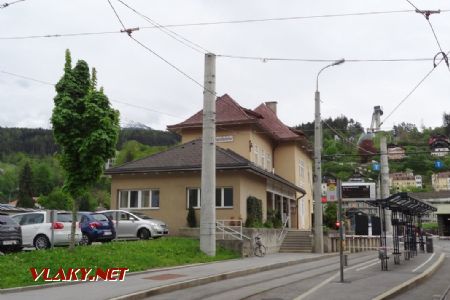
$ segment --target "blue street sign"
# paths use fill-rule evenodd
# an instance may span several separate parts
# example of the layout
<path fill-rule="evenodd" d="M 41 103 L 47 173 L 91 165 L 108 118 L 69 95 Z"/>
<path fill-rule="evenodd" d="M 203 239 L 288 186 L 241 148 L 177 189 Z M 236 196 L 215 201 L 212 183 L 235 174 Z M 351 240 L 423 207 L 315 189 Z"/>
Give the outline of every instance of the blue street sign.
<path fill-rule="evenodd" d="M 435 168 L 438 169 L 442 169 L 444 165 L 442 161 L 438 160 L 436 161 L 435 162 Z"/>
<path fill-rule="evenodd" d="M 373 163 L 372 166 L 372 170 L 375 171 L 380 171 L 380 164 L 378 163 Z"/>

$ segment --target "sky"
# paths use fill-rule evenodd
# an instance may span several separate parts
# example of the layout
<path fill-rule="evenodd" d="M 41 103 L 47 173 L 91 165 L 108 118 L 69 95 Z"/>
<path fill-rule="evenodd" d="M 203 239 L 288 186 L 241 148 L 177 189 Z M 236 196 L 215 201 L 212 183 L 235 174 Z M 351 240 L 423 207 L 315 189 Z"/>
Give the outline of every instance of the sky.
<path fill-rule="evenodd" d="M 165 129 L 167 125 L 181 122 L 202 108 L 203 98 L 204 52 L 193 49 L 167 35 L 160 28 L 141 29 L 132 33 L 133 37 L 158 55 L 153 54 L 122 33 L 27 39 L 6 39 L 12 37 L 93 32 L 118 32 L 122 27 L 107 0 L 26 0 L 0 9 L 0 127 L 34 127 L 51 128 L 50 120 L 55 93 L 54 86 L 6 74 L 12 73 L 54 84 L 62 77 L 65 50 L 70 48 L 73 62 L 81 59 L 97 69 L 99 85 L 103 87 L 113 106 L 120 111 L 122 124 L 141 123 L 155 129 Z M 278 101 L 278 117 L 289 126 L 313 121 L 316 73 L 329 62 L 312 62 L 240 59 L 225 57 L 220 55 L 248 56 L 264 58 L 299 58 L 325 60 L 432 58 L 440 51 L 429 25 L 423 16 L 414 12 L 228 24 L 167 27 L 177 34 L 178 40 L 184 38 L 217 55 L 216 64 L 216 91 L 219 96 L 227 93 L 244 107 L 252 109 L 267 101 Z M 383 120 L 402 101 L 433 67 L 433 60 L 401 62 L 347 62 L 324 71 L 319 78 L 322 118 L 344 115 L 360 122 L 364 128 L 369 127 L 374 106 L 381 105 L 384 111 Z M 163 25 L 238 20 L 344 14 L 364 12 L 399 11 L 414 9 L 407 1 L 377 0 L 308 1 L 302 0 L 212 0 L 122 0 L 138 12 Z M 450 72 L 443 62 L 431 74 L 384 122 L 383 128 L 387 130 L 402 122 L 414 123 L 419 128 L 441 126 L 443 112 L 450 112 Z M 450 51 L 450 11 L 432 15 L 430 19 L 444 53 Z M 152 26 L 146 20 L 116 0 L 110 0 L 126 28 Z M 411 0 L 420 10 L 450 10 L 449 0 Z M 174 69 L 167 62 L 184 72 L 189 78 Z"/>

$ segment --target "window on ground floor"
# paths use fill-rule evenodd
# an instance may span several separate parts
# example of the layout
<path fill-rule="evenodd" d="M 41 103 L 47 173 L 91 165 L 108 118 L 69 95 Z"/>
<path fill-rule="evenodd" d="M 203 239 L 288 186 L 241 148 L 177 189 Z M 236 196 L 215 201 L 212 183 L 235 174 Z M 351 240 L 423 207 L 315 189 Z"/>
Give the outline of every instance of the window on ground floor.
<path fill-rule="evenodd" d="M 217 187 L 216 190 L 216 208 L 233 208 L 233 187 Z M 201 188 L 187 188 L 187 209 L 191 206 L 194 208 L 201 208 Z"/>
<path fill-rule="evenodd" d="M 147 189 L 143 190 L 119 190 L 119 208 L 124 208 L 145 209 L 158 209 L 160 205 L 160 193 L 159 189 Z"/>

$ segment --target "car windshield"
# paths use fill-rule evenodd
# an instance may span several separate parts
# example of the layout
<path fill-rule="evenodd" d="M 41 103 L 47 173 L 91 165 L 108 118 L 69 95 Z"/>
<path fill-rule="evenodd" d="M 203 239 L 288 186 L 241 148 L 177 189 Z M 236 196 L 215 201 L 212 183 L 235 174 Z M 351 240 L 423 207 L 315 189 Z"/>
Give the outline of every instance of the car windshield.
<path fill-rule="evenodd" d="M 96 213 L 95 214 L 91 214 L 92 217 L 97 221 L 108 221 L 108 219 L 104 214 Z"/>
<path fill-rule="evenodd" d="M 152 218 L 140 212 L 132 212 L 133 214 L 142 219 L 147 220 L 151 220 Z"/>

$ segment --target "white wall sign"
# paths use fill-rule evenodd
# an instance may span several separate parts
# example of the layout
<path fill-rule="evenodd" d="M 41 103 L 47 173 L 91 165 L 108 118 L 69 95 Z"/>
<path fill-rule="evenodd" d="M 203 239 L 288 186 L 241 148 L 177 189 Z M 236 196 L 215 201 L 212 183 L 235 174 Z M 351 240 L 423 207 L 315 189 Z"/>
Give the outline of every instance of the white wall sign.
<path fill-rule="evenodd" d="M 216 138 L 216 142 L 219 143 L 233 142 L 233 136 L 217 136 Z"/>

